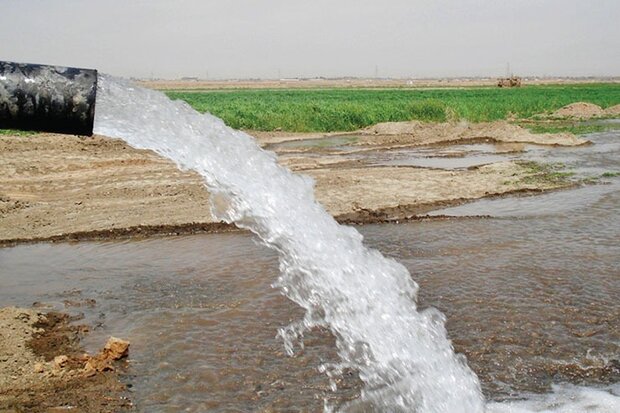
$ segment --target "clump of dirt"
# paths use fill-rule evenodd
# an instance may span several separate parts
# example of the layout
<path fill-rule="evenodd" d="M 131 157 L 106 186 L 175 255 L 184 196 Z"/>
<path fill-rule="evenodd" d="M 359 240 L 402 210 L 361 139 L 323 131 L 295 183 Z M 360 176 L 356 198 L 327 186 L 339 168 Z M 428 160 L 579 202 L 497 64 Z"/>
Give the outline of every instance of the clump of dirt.
<path fill-rule="evenodd" d="M 79 342 L 81 337 L 89 328 L 70 324 L 74 320 L 66 314 L 52 312 L 44 314 L 35 310 L 12 307 L 0 308 L 0 411 L 17 412 L 48 412 L 60 410 L 72 410 L 91 413 L 128 411 L 133 406 L 125 396 L 126 388 L 120 381 L 108 353 L 104 351 L 94 357 L 84 354 Z M 110 369 L 87 369 L 88 361 L 95 359 L 104 359 L 107 356 Z"/>
<path fill-rule="evenodd" d="M 605 111 L 598 105 L 586 102 L 577 102 L 565 106 L 559 109 L 552 114 L 552 117 L 557 118 L 566 118 L 585 119 L 589 119 L 595 117 L 599 117 L 605 115 Z"/>
<path fill-rule="evenodd" d="M 604 111 L 604 115 L 607 116 L 620 116 L 620 104 L 619 104 L 612 106 L 605 109 Z"/>
<path fill-rule="evenodd" d="M 113 362 L 124 358 L 128 356 L 130 343 L 127 341 L 112 336 L 108 341 L 103 349 L 96 355 L 92 357 L 88 357 L 84 367 L 88 374 L 92 376 L 96 372 L 111 371 L 115 371 Z"/>
<path fill-rule="evenodd" d="M 76 351 L 79 346 L 79 342 L 82 334 L 88 330 L 86 326 L 74 326 L 69 323 L 75 319 L 66 314 L 55 312 L 50 312 L 46 314 L 38 317 L 32 325 L 35 331 L 30 340 L 26 341 L 26 346 L 36 355 L 41 356 L 45 362 L 53 361 L 57 356 L 70 354 Z M 71 368 L 76 368 L 80 365 L 71 359 Z"/>

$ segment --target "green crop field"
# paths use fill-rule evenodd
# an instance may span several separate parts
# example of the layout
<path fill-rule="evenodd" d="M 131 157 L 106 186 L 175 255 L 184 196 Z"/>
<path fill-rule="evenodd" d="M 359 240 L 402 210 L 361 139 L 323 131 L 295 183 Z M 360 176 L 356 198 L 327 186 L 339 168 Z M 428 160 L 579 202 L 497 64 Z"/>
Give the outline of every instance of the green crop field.
<path fill-rule="evenodd" d="M 528 118 L 537 114 L 552 112 L 567 104 L 579 101 L 595 103 L 605 108 L 620 103 L 620 84 L 582 84 L 576 85 L 530 86 L 508 89 L 493 88 L 427 89 L 383 89 L 259 90 L 167 91 L 168 97 L 185 100 L 199 112 L 209 112 L 221 118 L 229 125 L 235 128 L 259 130 L 280 130 L 306 132 L 351 131 L 380 122 L 413 120 L 430 121 L 444 121 L 448 119 L 463 119 L 476 122 L 506 119 L 511 113 L 520 118 Z"/>

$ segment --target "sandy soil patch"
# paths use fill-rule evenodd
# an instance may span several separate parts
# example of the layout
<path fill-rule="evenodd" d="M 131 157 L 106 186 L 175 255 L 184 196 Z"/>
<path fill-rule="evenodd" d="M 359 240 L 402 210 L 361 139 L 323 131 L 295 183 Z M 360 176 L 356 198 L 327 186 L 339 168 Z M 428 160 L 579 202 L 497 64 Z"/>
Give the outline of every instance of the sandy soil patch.
<path fill-rule="evenodd" d="M 613 106 L 612 106 L 605 109 L 604 111 L 604 115 L 606 116 L 615 117 L 620 116 L 620 104 L 618 104 Z"/>
<path fill-rule="evenodd" d="M 360 223 L 409 219 L 415 215 L 425 213 L 440 206 L 454 205 L 469 200 L 517 192 L 534 191 L 557 188 L 559 184 L 526 179 L 532 176 L 532 171 L 524 165 L 513 162 L 501 162 L 460 171 L 456 171 L 403 167 L 350 168 L 337 170 L 323 169 L 312 170 L 305 172 L 317 180 L 317 199 L 334 215 L 342 222 L 356 222 Z"/>
<path fill-rule="evenodd" d="M 0 137 L 0 231 L 2 239 L 15 238 L 47 237 L 80 231 L 100 231 L 142 226 L 214 223 L 208 208 L 209 195 L 204 189 L 201 178 L 197 174 L 180 172 L 173 164 L 150 152 L 136 150 L 127 146 L 121 141 L 99 137 L 89 138 L 48 134 L 29 137 Z"/>
<path fill-rule="evenodd" d="M 130 401 L 124 396 L 125 386 L 120 382 L 112 364 L 107 369 L 99 371 L 84 368 L 92 357 L 84 354 L 79 345 L 79 338 L 87 327 L 71 325 L 69 316 L 58 313 L 50 313 L 44 314 L 35 310 L 12 307 L 0 308 L 0 412 L 46 412 L 76 411 L 93 413 L 98 412 L 116 412 L 129 411 L 132 407 Z"/>
<path fill-rule="evenodd" d="M 0 245 L 26 241 L 120 237 L 230 230 L 235 227 L 214 221 L 209 208 L 209 195 L 197 173 L 179 171 L 174 164 L 149 151 L 135 150 L 121 141 L 98 137 L 90 138 L 46 134 L 31 136 L 0 136 Z M 400 219 L 434 204 L 532 189 L 532 184 L 518 180 L 526 173 L 513 164 L 475 170 L 441 171 L 407 167 L 371 167 L 343 154 L 324 156 L 319 152 L 280 156 L 280 162 L 294 170 L 309 174 L 317 179 L 317 198 L 326 205 L 328 211 L 342 221 L 351 221 L 358 215 L 368 222 L 368 211 L 377 211 L 376 221 L 387 219 L 383 211 L 402 204 L 403 213 L 388 213 L 390 219 Z M 512 127 L 426 125 L 414 124 L 411 134 L 373 135 L 374 130 L 385 131 L 384 126 L 368 130 L 361 138 L 363 147 L 397 148 L 401 146 L 442 143 L 487 137 L 503 142 L 535 139 Z M 299 139 L 303 135 L 277 132 L 257 136 L 261 144 Z M 541 137 L 538 141 L 550 144 L 580 144 L 584 142 L 570 135 Z M 518 150 L 514 146 L 508 145 L 507 150 Z"/>

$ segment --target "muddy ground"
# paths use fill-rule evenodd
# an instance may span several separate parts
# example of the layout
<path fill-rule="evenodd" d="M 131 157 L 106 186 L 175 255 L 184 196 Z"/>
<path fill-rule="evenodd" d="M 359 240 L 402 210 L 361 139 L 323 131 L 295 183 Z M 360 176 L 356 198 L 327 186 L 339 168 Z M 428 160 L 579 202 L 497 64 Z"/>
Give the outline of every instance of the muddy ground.
<path fill-rule="evenodd" d="M 98 136 L 89 138 L 48 134 L 29 136 L 0 136 L 0 245 L 27 241 L 96 238 L 231 230 L 235 228 L 215 221 L 209 210 L 209 195 L 197 173 L 179 171 L 172 163 L 149 151 L 133 149 L 121 141 Z M 280 144 L 301 139 L 317 139 L 326 136 L 318 134 L 290 134 L 282 132 L 253 132 L 260 144 L 276 152 L 282 164 L 316 179 L 316 198 L 341 222 L 376 222 L 408 219 L 437 207 L 456 204 L 487 196 L 499 196 L 517 192 L 540 191 L 563 187 L 568 183 L 557 180 L 538 179 L 541 172 L 518 162 L 505 162 L 464 169 L 448 170 L 398 166 L 376 166 L 355 158 L 355 154 L 367 151 L 382 151 L 423 146 L 428 147 L 467 143 L 488 142 L 496 145 L 498 152 L 520 151 L 525 143 L 544 145 L 582 145 L 588 142 L 569 134 L 533 134 L 519 127 L 504 122 L 481 124 L 423 124 L 416 122 L 378 124 L 358 132 L 355 141 L 345 150 L 315 146 L 291 148 Z"/>
<path fill-rule="evenodd" d="M 109 367 L 100 369 L 87 368 L 87 364 L 91 357 L 85 354 L 79 344 L 81 336 L 88 331 L 88 327 L 73 324 L 71 318 L 65 314 L 53 312 L 45 313 L 32 309 L 6 307 L 0 309 L 0 413 L 41 412 L 49 413 L 69 411 L 89 412 L 96 413 L 129 411 L 133 407 L 127 396 L 126 386 L 120 382 L 118 372 L 122 365 L 109 363 Z"/>

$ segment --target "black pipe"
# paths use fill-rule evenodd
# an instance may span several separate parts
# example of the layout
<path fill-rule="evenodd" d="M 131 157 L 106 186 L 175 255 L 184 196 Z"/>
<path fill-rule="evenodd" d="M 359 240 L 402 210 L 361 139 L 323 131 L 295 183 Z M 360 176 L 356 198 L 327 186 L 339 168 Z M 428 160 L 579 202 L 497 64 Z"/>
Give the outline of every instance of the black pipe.
<path fill-rule="evenodd" d="M 97 83 L 97 71 L 95 70 L 33 64 L 23 64 L 0 61 L 0 129 L 13 129 L 29 131 L 39 131 L 91 136 L 93 132 Z"/>

